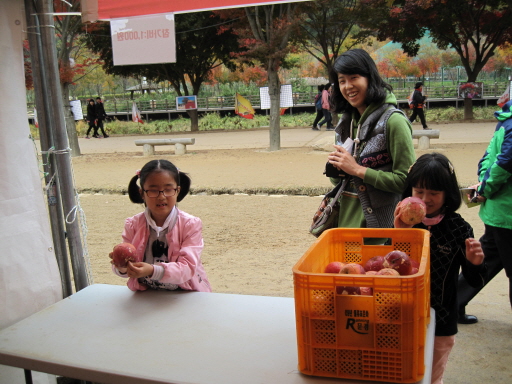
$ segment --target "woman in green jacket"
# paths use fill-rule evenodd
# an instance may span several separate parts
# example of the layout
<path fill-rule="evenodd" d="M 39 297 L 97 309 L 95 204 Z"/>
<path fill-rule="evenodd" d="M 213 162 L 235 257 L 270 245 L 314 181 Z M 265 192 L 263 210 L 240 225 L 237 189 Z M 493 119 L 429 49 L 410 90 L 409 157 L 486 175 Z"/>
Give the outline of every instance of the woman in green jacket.
<path fill-rule="evenodd" d="M 353 49 L 342 54 L 336 59 L 330 77 L 334 84 L 331 102 L 331 110 L 342 114 L 340 121 L 335 130 L 336 136 L 335 150 L 328 156 L 327 176 L 333 177 L 332 182 L 337 183 L 341 178 L 345 178 L 344 192 L 340 198 L 340 213 L 337 227 L 348 227 L 393 228 L 393 213 L 404 189 L 408 170 L 415 160 L 411 125 L 404 113 L 397 108 L 397 101 L 392 92 L 392 87 L 383 81 L 379 74 L 374 61 L 366 51 L 359 49 Z"/>

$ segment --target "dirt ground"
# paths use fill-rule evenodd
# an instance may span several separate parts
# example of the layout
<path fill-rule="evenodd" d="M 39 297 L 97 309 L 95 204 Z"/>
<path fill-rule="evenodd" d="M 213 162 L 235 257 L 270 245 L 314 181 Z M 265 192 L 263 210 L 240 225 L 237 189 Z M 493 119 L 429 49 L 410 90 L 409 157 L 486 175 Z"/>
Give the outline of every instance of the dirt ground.
<path fill-rule="evenodd" d="M 192 151 L 182 156 L 176 156 L 170 151 L 159 150 L 157 158 L 165 158 L 175 163 L 181 170 L 190 174 L 195 191 L 224 191 L 229 193 L 220 194 L 196 193 L 188 196 L 178 205 L 181 209 L 202 219 L 205 245 L 202 259 L 214 291 L 224 293 L 293 297 L 292 267 L 316 239 L 307 232 L 313 215 L 322 196 L 278 194 L 279 191 L 325 188 L 330 184 L 322 173 L 328 152 L 302 147 L 271 152 L 261 149 L 228 149 Z M 120 242 L 124 219 L 141 211 L 143 207 L 130 202 L 126 195 L 111 192 L 125 190 L 131 177 L 151 158 L 143 157 L 141 151 L 126 151 L 115 147 L 115 137 L 110 137 L 111 152 L 88 154 L 73 158 L 76 188 L 86 193 L 80 194 L 80 203 L 86 215 L 86 242 L 95 283 L 125 285 L 125 280 L 114 275 L 110 269 L 108 254 L 114 245 Z M 446 384 L 464 384 L 479 383 L 510 384 L 512 380 L 512 318 L 508 295 L 508 281 L 502 271 L 468 306 L 468 313 L 478 315 L 479 324 L 460 326 L 456 346 L 452 352 L 445 377 Z M 429 151 L 438 151 L 447 155 L 453 163 L 461 184 L 467 186 L 476 181 L 476 166 L 488 143 L 435 144 Z M 483 234 L 483 225 L 478 216 L 478 208 L 461 207 L 460 212 L 473 227 L 477 238 Z M 426 151 L 417 151 L 418 156 Z"/>

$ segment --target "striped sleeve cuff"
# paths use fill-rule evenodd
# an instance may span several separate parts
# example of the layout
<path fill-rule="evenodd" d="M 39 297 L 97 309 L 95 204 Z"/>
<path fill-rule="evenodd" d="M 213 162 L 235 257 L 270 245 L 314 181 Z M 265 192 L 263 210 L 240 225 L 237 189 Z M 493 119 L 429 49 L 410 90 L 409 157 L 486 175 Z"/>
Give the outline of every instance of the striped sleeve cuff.
<path fill-rule="evenodd" d="M 153 273 L 151 277 L 152 280 L 156 280 L 158 281 L 162 279 L 164 275 L 165 271 L 163 266 L 155 264 L 153 266 L 154 268 Z"/>

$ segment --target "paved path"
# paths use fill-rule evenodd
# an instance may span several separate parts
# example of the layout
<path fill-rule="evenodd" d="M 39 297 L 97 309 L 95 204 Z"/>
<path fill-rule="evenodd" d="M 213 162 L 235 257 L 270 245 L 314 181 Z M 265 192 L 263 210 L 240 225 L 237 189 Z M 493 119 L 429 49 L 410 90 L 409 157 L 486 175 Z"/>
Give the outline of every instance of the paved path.
<path fill-rule="evenodd" d="M 177 134 L 159 135 L 153 136 L 160 138 L 192 137 L 196 139 L 195 145 L 187 147 L 191 150 L 240 149 L 248 148 L 255 149 L 264 149 L 269 147 L 270 138 L 268 129 L 263 128 L 254 130 L 223 131 L 207 132 L 185 132 Z M 437 124 L 429 122 L 429 127 L 440 130 L 440 139 L 432 139 L 432 144 L 441 143 L 488 143 L 494 131 L 495 125 L 494 120 L 489 122 Z M 126 152 L 142 152 L 142 147 L 134 145 L 134 141 L 150 135 L 114 136 L 105 139 L 89 139 L 79 138 L 79 143 L 82 154 Z M 285 128 L 280 131 L 281 148 L 292 148 L 307 147 L 326 137 L 332 137 L 333 131 L 314 131 L 310 128 Z M 413 129 L 421 129 L 421 125 L 414 124 Z"/>

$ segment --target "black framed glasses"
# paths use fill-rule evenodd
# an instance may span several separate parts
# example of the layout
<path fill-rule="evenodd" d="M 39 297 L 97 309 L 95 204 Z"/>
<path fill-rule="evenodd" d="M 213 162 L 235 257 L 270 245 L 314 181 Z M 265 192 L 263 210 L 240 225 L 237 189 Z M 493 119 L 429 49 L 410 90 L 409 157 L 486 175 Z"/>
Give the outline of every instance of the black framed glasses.
<path fill-rule="evenodd" d="M 152 190 L 154 189 L 144 190 L 144 191 L 148 197 L 152 198 L 156 198 L 162 193 L 164 197 L 172 197 L 176 195 L 178 188 L 167 188 L 163 190 Z"/>

